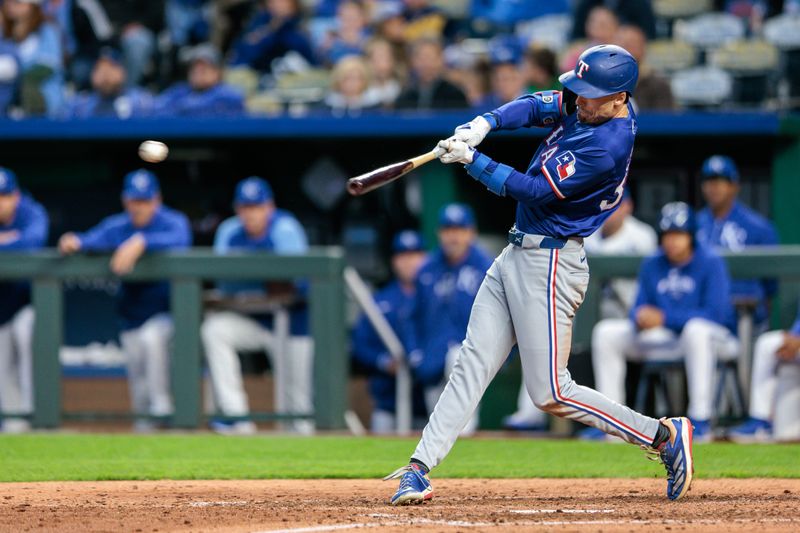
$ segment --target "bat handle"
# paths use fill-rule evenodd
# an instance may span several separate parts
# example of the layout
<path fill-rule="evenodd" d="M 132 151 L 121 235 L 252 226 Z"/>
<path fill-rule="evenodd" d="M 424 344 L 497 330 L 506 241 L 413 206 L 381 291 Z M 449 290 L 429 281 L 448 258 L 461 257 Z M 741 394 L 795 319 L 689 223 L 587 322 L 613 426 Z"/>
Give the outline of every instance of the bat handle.
<path fill-rule="evenodd" d="M 434 149 L 429 152 L 413 158 L 409 161 L 413 164 L 412 168 L 417 168 L 437 158 L 446 151 L 438 146 Z"/>

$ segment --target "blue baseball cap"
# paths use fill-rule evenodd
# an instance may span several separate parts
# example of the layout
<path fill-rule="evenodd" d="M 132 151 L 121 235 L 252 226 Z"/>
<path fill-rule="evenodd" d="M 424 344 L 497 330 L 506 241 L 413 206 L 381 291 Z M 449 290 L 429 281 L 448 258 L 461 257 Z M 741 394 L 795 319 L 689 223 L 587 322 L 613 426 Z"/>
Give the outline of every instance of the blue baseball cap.
<path fill-rule="evenodd" d="M 255 176 L 244 179 L 237 184 L 234 196 L 234 205 L 253 205 L 265 203 L 273 199 L 273 192 L 271 186 L 264 179 Z"/>
<path fill-rule="evenodd" d="M 457 203 L 452 203 L 442 207 L 439 213 L 439 227 L 454 227 L 471 228 L 475 227 L 475 216 L 472 208 L 465 204 Z"/>
<path fill-rule="evenodd" d="M 14 172 L 4 167 L 0 167 L 0 194 L 7 195 L 15 193 L 19 190 L 16 176 Z"/>
<path fill-rule="evenodd" d="M 493 66 L 505 64 L 511 64 L 515 65 L 520 63 L 523 53 L 522 47 L 520 41 L 515 36 L 507 35 L 494 37 L 488 43 L 490 62 Z"/>
<path fill-rule="evenodd" d="M 419 232 L 411 230 L 405 230 L 396 234 L 393 239 L 392 246 L 392 252 L 395 254 L 407 252 L 417 252 L 424 251 L 425 247 L 423 238 Z"/>
<path fill-rule="evenodd" d="M 738 169 L 735 163 L 730 157 L 721 155 L 713 155 L 704 161 L 701 171 L 701 180 L 721 178 L 725 179 L 733 183 L 739 183 L 739 174 Z"/>
<path fill-rule="evenodd" d="M 110 46 L 104 46 L 100 51 L 98 55 L 98 61 L 102 59 L 107 60 L 120 66 L 124 66 L 124 57 L 120 51 Z"/>
<path fill-rule="evenodd" d="M 131 172 L 125 175 L 122 195 L 124 199 L 133 200 L 151 200 L 160 194 L 160 187 L 157 177 L 150 171 L 144 169 L 140 169 Z"/>
<path fill-rule="evenodd" d="M 661 233 L 672 231 L 679 231 L 693 234 L 696 230 L 696 224 L 693 210 L 689 205 L 684 202 L 672 202 L 663 206 L 659 223 L 659 229 Z"/>

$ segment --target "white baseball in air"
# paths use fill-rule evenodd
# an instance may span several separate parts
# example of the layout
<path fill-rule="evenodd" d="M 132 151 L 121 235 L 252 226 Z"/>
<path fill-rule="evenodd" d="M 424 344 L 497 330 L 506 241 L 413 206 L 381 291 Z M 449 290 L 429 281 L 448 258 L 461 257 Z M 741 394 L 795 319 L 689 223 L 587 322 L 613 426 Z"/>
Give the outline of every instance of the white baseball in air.
<path fill-rule="evenodd" d="M 138 151 L 139 157 L 143 160 L 150 163 L 158 163 L 166 159 L 169 151 L 168 147 L 162 142 L 151 140 L 146 140 L 140 144 Z"/>

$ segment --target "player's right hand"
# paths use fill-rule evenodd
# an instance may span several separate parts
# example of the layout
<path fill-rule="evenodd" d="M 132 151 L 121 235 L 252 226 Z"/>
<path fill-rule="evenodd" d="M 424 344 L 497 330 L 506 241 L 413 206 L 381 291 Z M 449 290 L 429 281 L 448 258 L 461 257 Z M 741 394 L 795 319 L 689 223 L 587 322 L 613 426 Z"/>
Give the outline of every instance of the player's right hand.
<path fill-rule="evenodd" d="M 464 142 L 450 138 L 439 142 L 437 147 L 446 151 L 439 156 L 439 158 L 442 163 L 448 164 L 457 162 L 467 164 L 472 163 L 475 151 L 476 150 Z"/>
<path fill-rule="evenodd" d="M 453 136 L 448 139 L 464 142 L 470 147 L 474 147 L 481 143 L 484 138 L 488 135 L 492 128 L 489 122 L 482 116 L 478 116 L 471 121 L 456 127 Z"/>
<path fill-rule="evenodd" d="M 79 238 L 73 233 L 65 233 L 59 240 L 58 244 L 58 248 L 61 253 L 66 255 L 74 253 L 80 250 L 81 246 L 81 242 Z"/>

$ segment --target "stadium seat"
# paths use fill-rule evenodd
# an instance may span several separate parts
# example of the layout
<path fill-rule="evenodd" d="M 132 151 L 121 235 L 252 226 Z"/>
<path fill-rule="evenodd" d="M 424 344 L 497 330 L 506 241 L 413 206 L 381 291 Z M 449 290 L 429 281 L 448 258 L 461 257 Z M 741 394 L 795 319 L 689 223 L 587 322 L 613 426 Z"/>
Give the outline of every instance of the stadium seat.
<path fill-rule="evenodd" d="M 653 9 L 656 16 L 661 18 L 670 19 L 688 18 L 713 10 L 713 0 L 653 0 Z"/>
<path fill-rule="evenodd" d="M 698 53 L 695 47 L 688 43 L 683 41 L 671 40 L 656 40 L 648 43 L 646 61 L 647 65 L 659 72 L 670 73 L 692 67 L 696 65 Z"/>
<path fill-rule="evenodd" d="M 787 96 L 794 98 L 800 97 L 800 15 L 781 15 L 768 19 L 764 26 L 764 39 L 779 49 L 781 53 L 781 72 L 788 85 Z"/>
<path fill-rule="evenodd" d="M 778 74 L 779 54 L 777 48 L 771 44 L 764 41 L 739 41 L 728 43 L 713 51 L 710 56 L 710 63 L 729 72 L 734 77 L 733 100 L 739 104 L 754 105 L 762 103 L 769 95 L 771 83 Z"/>
<path fill-rule="evenodd" d="M 534 44 L 543 45 L 558 53 L 565 49 L 569 43 L 568 38 L 570 34 L 573 22 L 571 16 L 567 15 L 548 15 L 518 24 L 516 28 L 516 34 L 528 45 Z"/>
<path fill-rule="evenodd" d="M 680 104 L 686 107 L 702 108 L 717 107 L 729 100 L 733 91 L 733 79 L 729 73 L 717 67 L 709 66 L 702 66 L 676 72 L 670 82 L 674 98 Z"/>
<path fill-rule="evenodd" d="M 674 35 L 677 39 L 686 41 L 703 50 L 708 50 L 717 48 L 727 43 L 745 38 L 745 23 L 738 17 L 724 13 L 708 13 L 700 15 L 689 20 L 677 20 L 674 27 Z"/>

